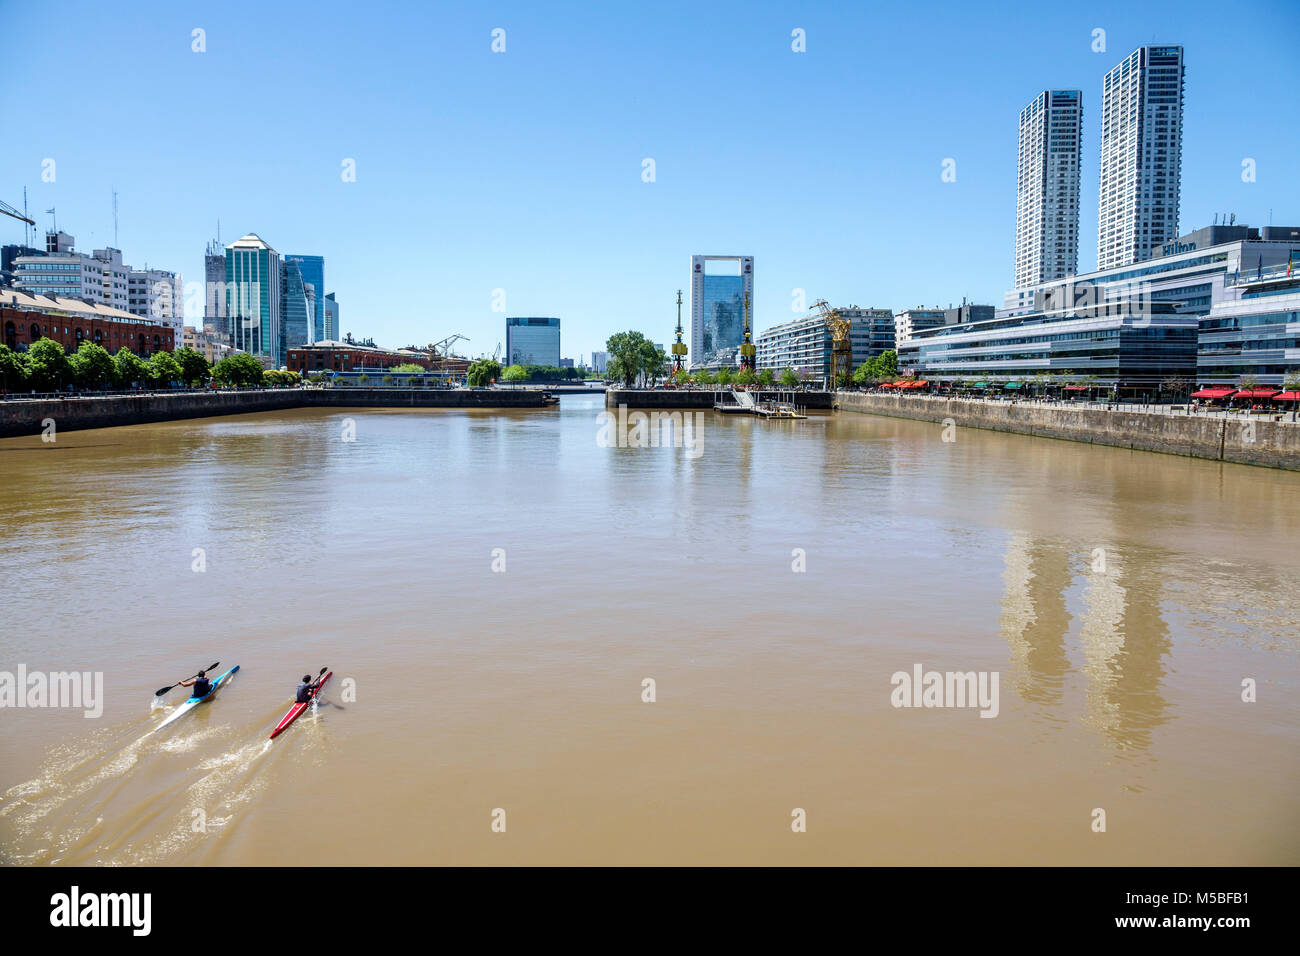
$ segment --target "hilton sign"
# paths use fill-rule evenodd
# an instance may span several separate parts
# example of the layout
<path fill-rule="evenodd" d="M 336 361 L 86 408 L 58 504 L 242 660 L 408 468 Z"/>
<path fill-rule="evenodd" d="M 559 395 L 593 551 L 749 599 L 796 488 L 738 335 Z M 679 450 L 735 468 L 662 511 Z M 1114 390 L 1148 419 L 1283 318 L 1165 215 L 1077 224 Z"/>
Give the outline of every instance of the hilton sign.
<path fill-rule="evenodd" d="M 1177 254 L 1196 250 L 1197 244 L 1193 242 L 1184 243 L 1184 242 L 1175 241 L 1175 242 L 1165 244 L 1162 248 L 1162 256 Z"/>

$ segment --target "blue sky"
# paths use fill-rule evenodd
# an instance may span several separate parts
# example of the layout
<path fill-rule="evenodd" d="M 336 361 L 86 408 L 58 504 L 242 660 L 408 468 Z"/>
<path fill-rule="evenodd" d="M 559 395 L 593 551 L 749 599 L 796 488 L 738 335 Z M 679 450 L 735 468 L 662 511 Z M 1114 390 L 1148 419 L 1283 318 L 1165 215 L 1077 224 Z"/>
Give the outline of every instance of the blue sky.
<path fill-rule="evenodd" d="M 726 3 L 409 5 L 384 3 L 36 3 L 0 0 L 7 54 L 0 81 L 7 122 L 0 162 L 0 199 L 21 208 L 23 187 L 42 231 L 51 206 L 83 250 L 113 242 L 111 189 L 119 193 L 119 243 L 127 261 L 202 278 L 202 251 L 220 219 L 223 242 L 254 231 L 282 252 L 325 255 L 327 288 L 340 299 L 344 330 L 394 346 L 465 334 L 464 354 L 490 353 L 504 337 L 504 314 L 493 310 L 493 290 L 504 289 L 507 315 L 559 315 L 565 356 L 589 356 L 612 331 L 633 328 L 668 343 L 692 253 L 755 256 L 755 325 L 760 329 L 792 317 L 792 289 L 841 304 L 900 308 L 972 300 L 999 304 L 1013 272 L 1017 112 L 1044 87 L 1083 89 L 1085 118 L 1080 268 L 1095 266 L 1100 84 L 1105 71 L 1142 43 L 1180 43 L 1187 51 L 1181 233 L 1209 223 L 1218 211 L 1252 224 L 1300 222 L 1300 125 L 1293 120 L 1300 75 L 1300 17 L 1292 3 L 1268 0 L 1241 7 L 1195 2 L 1009 6 L 950 2 L 907 5 Z M 22 241 L 22 224 L 2 219 L 0 242 Z M 491 52 L 493 28 L 505 29 L 506 52 Z M 791 51 L 793 29 L 805 30 L 807 53 Z M 1256 160 L 1256 182 L 1242 182 L 1242 159 Z M 195 27 L 206 32 L 206 53 L 191 52 Z M 940 180 L 945 158 L 956 160 L 956 182 Z M 341 180 L 343 160 L 355 160 L 356 182 Z M 1105 29 L 1106 53 L 1091 50 L 1096 28 Z M 645 158 L 655 160 L 655 182 L 641 181 Z M 46 158 L 55 159 L 55 182 L 41 181 Z"/>

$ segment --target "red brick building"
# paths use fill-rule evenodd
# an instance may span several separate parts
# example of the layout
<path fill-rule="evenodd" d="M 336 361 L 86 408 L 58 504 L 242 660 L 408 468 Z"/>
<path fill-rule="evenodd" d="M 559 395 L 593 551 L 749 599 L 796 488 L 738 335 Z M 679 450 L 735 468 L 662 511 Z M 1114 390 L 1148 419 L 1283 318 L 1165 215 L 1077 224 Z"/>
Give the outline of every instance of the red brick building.
<path fill-rule="evenodd" d="M 0 341 L 14 351 L 24 351 L 41 338 L 49 338 L 62 344 L 67 351 L 74 353 L 82 341 L 95 342 L 114 355 L 124 346 L 144 358 L 158 351 L 175 351 L 174 329 L 110 307 L 72 298 L 39 296 L 17 290 L 0 290 Z"/>

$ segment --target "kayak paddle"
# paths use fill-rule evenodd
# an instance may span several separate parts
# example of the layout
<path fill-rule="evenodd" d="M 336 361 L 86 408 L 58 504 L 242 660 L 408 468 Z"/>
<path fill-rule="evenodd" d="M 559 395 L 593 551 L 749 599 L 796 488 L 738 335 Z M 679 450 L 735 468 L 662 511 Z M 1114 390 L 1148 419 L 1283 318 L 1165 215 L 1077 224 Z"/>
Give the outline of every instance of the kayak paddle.
<path fill-rule="evenodd" d="M 161 688 L 155 692 L 155 696 L 161 696 L 180 684 L 182 682 L 178 682 L 175 684 Z M 218 666 L 220 662 L 215 662 L 204 669 L 204 672 L 213 670 Z M 199 675 L 195 674 L 190 677 L 196 677 Z M 189 676 L 186 680 L 191 679 Z"/>

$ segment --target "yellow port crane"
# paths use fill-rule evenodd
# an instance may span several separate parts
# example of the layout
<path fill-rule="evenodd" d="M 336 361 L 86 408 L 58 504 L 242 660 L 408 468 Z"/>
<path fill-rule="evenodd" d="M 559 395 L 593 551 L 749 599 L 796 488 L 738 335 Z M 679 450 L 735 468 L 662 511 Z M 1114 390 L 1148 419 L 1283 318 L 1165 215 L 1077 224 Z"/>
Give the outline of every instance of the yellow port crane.
<path fill-rule="evenodd" d="M 750 305 L 748 293 L 744 297 L 744 316 L 743 341 L 739 348 L 740 356 L 740 366 L 742 370 L 754 371 L 756 367 L 756 348 L 752 341 L 752 332 L 749 319 L 749 309 Z"/>
<path fill-rule="evenodd" d="M 677 292 L 677 323 L 675 331 L 675 340 L 671 346 L 674 374 L 685 371 L 685 362 L 688 349 L 683 340 L 683 329 L 681 317 L 682 293 L 680 288 Z"/>
<path fill-rule="evenodd" d="M 852 366 L 851 323 L 836 309 L 832 309 L 824 299 L 818 299 L 812 307 L 818 311 L 832 337 L 831 372 L 829 388 L 833 391 L 838 389 L 842 373 L 851 376 Z"/>

